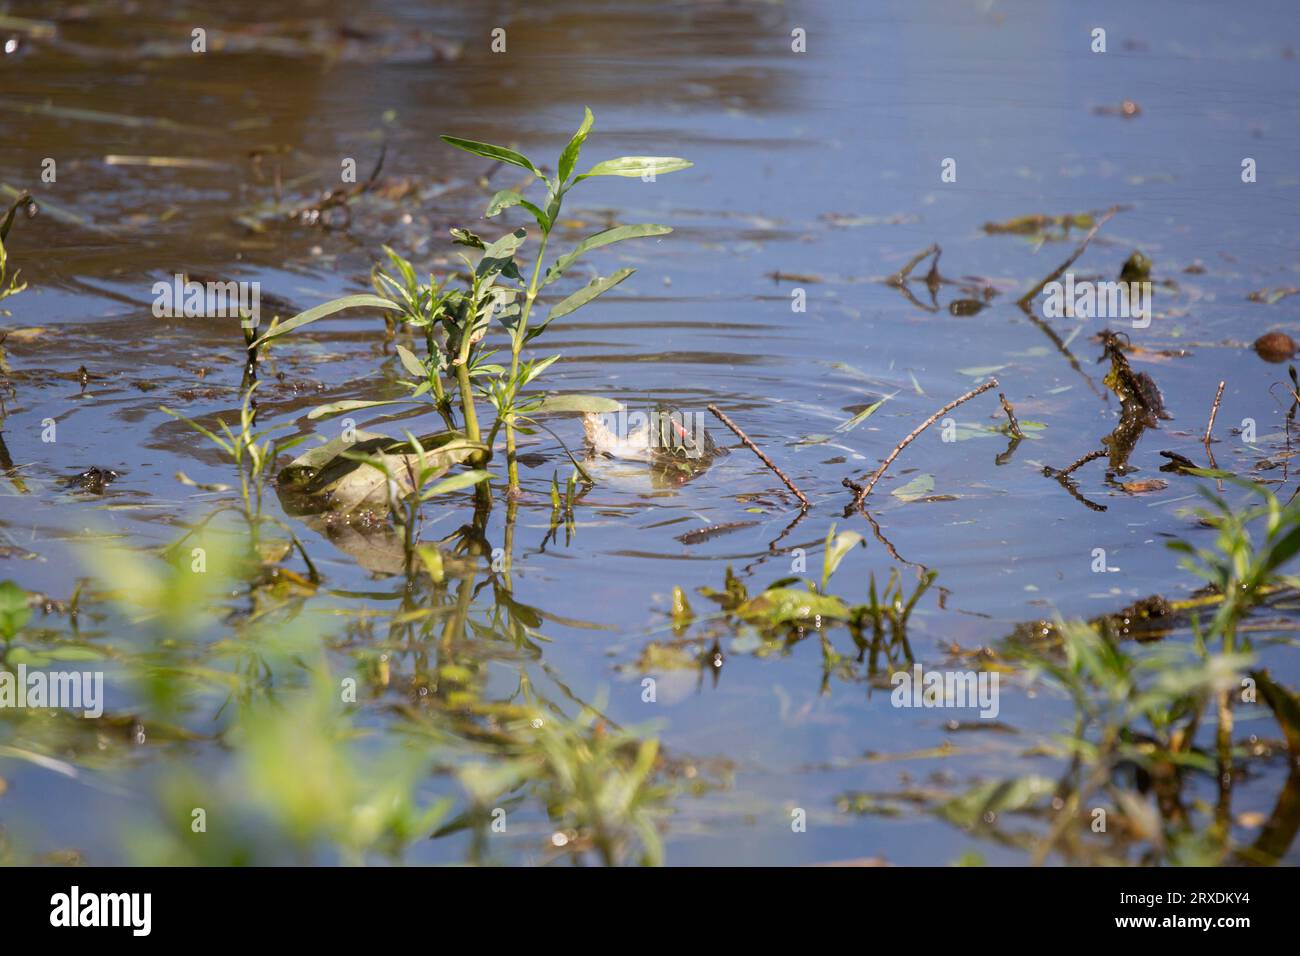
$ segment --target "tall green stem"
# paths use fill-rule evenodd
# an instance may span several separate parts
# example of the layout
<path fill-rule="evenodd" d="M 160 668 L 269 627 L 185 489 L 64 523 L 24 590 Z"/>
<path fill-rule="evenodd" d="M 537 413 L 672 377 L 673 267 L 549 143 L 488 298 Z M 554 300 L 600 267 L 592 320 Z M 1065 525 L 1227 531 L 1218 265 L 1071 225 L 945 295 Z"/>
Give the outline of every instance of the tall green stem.
<path fill-rule="evenodd" d="M 541 267 L 549 238 L 549 232 L 544 231 L 536 258 L 522 311 L 519 325 L 511 343 L 512 353 L 510 375 L 512 407 L 516 397 L 515 390 L 520 355 L 525 339 L 531 309 L 536 296 Z M 519 481 L 516 454 L 516 441 L 513 426 L 513 412 L 505 420 L 508 467 L 509 493 L 513 498 L 519 494 Z M 558 203 L 556 209 L 558 214 Z"/>
<path fill-rule="evenodd" d="M 481 434 L 476 411 L 469 371 L 469 356 L 474 322 L 476 318 L 477 288 L 476 284 L 461 336 L 459 355 L 456 364 L 456 374 L 459 387 L 466 435 L 472 442 L 481 442 Z M 475 487 L 476 504 L 480 508 L 490 508 L 491 503 L 490 490 L 485 482 L 480 482 Z M 474 467 L 481 468 L 488 462 L 491 450 L 485 453 L 477 451 L 470 460 Z"/>
<path fill-rule="evenodd" d="M 466 363 L 462 361 L 457 367 L 457 377 L 461 394 L 462 405 L 465 421 L 465 429 L 467 437 L 474 442 L 482 441 L 472 393 L 468 367 Z M 477 464 L 482 464 L 482 456 L 477 455 Z"/>
<path fill-rule="evenodd" d="M 470 300 L 465 309 L 460 337 L 458 355 L 455 365 L 456 375 L 459 387 L 466 434 L 469 439 L 476 442 L 481 441 L 481 437 L 469 373 L 469 362 L 473 329 L 477 316 L 477 308 L 479 289 L 477 278 L 473 284 Z M 476 467 L 481 467 L 487 458 L 477 453 L 473 460 Z"/>

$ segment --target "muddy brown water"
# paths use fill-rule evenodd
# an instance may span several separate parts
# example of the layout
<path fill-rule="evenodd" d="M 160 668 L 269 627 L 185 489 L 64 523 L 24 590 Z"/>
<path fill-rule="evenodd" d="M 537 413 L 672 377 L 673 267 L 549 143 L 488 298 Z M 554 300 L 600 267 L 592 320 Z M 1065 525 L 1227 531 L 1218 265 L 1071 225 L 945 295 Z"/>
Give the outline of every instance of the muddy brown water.
<path fill-rule="evenodd" d="M 673 235 L 605 249 L 587 268 L 637 267 L 621 288 L 552 328 L 533 353 L 564 355 L 544 376 L 545 388 L 703 413 L 714 402 L 759 442 L 815 504 L 802 522 L 786 489 L 742 447 L 688 484 L 655 488 L 642 468 L 604 463 L 570 534 L 549 535 L 549 482 L 570 470 L 560 446 L 544 432 L 524 441 L 524 500 L 514 529 L 513 598 L 545 612 L 543 650 L 523 667 L 564 700 L 601 700 L 611 721 L 657 732 L 665 748 L 727 778 L 716 792 L 678 798 L 666 835 L 669 862 L 739 864 L 881 858 L 897 863 L 946 863 L 973 849 L 991 863 L 1023 862 L 1021 851 L 918 812 L 895 817 L 843 813 L 844 792 L 900 792 L 918 781 L 955 793 L 976 782 L 1051 769 L 1030 748 L 1069 720 L 1066 702 L 1007 677 L 996 732 L 951 730 L 972 712 L 898 710 L 859 674 L 825 679 L 818 636 L 761 655 L 745 631 L 719 631 L 722 665 L 658 673 L 658 703 L 644 704 L 637 661 L 648 642 L 666 638 L 671 588 L 720 587 L 729 565 L 756 591 L 806 559 L 815 578 L 830 524 L 867 535 L 834 576 L 835 593 L 862 601 L 869 574 L 939 572 L 908 633 L 918 661 L 942 668 L 949 648 L 991 645 L 1027 618 L 1105 614 L 1153 592 L 1183 597 L 1196 586 L 1164 544 L 1178 536 L 1206 545 L 1213 534 L 1195 524 L 1196 479 L 1158 473 L 1165 448 L 1202 461 L 1200 438 L 1219 379 L 1228 382 L 1216 426 L 1218 465 L 1294 488 L 1282 467 L 1285 366 L 1264 363 L 1248 345 L 1272 328 L 1300 335 L 1296 297 L 1254 303 L 1251 291 L 1300 285 L 1296 214 L 1300 17 L 1283 1 L 1237 7 L 1227 27 L 1209 6 L 1103 3 L 1085 13 L 1064 3 L 582 4 L 320 3 L 291 11 L 235 2 L 201 17 L 146 3 L 128 16 L 115 4 L 11 4 L 10 15 L 48 21 L 54 31 L 0 27 L 21 41 L 0 63 L 0 183 L 36 194 L 42 214 L 17 223 L 6 246 L 30 288 L 3 303 L 10 335 L 3 438 L 13 466 L 0 494 L 1 577 L 60 600 L 99 575 L 93 535 L 145 552 L 171 542 L 220 495 L 176 482 L 232 483 L 234 470 L 210 444 L 157 409 L 232 421 L 240 401 L 242 337 L 230 320 L 153 317 L 151 284 L 185 271 L 253 281 L 296 309 L 362 289 L 384 243 L 441 274 L 451 263 L 448 226 L 496 230 L 479 216 L 490 194 L 521 180 L 439 143 L 438 132 L 513 144 L 551 162 L 588 104 L 598 121 L 584 156 L 684 155 L 695 167 L 654 181 L 598 179 L 571 196 L 562 246 L 610 222 L 664 222 Z M 1119 405 L 1102 387 L 1100 319 L 1029 320 L 1014 301 L 1070 254 L 1082 230 L 1056 242 L 985 233 L 982 225 L 1024 215 L 1075 213 L 1126 204 L 1074 267 L 1080 277 L 1113 279 L 1134 248 L 1153 261 L 1155 319 L 1143 330 L 1121 323 L 1174 415 L 1135 447 L 1132 478 L 1167 477 L 1167 488 L 1135 496 L 1106 483 L 1096 462 L 1076 475 L 1090 510 L 1040 471 L 1074 461 L 1114 427 Z M 152 777 L 171 760 L 219 770 L 220 746 L 150 743 L 71 757 L 77 777 L 0 759 L 0 822 L 38 854 L 72 847 L 93 863 L 124 859 L 120 833 L 144 813 Z M 305 412 L 329 400 L 395 397 L 400 369 L 373 314 L 343 314 L 276 348 L 258 387 L 261 420 L 336 437 L 337 422 L 308 423 Z M 907 448 L 872 495 L 880 538 L 860 516 L 845 519 L 843 477 L 863 478 L 915 424 L 992 373 L 1033 432 L 1003 464 L 1004 436 L 943 442 L 938 427 Z M 362 554 L 319 526 L 295 525 L 327 583 L 303 612 L 347 667 L 342 610 L 383 610 L 400 586 L 388 554 Z M 290 208 L 336 187 L 345 158 L 367 175 L 386 143 L 381 192 L 355 202 L 347 229 L 260 218 L 279 191 Z M 1275 630 L 1256 635 L 1261 660 L 1293 688 L 1300 677 L 1286 611 Z M 943 247 L 937 300 L 920 280 L 901 290 L 879 281 L 934 241 Z M 84 641 L 129 654 L 139 635 L 129 616 L 105 609 L 85 623 Z M 1240 790 L 1236 810 L 1267 812 L 1283 772 L 1275 762 Z M 1003 421 L 993 392 L 952 412 L 961 437 Z M 425 534 L 439 537 L 466 520 L 467 499 L 426 507 Z M 468 837 L 415 842 L 409 861 L 462 860 Z M 119 473 L 100 495 L 67 487 L 61 480 L 94 466 Z M 517 662 L 484 652 L 492 691 L 507 697 Z M 933 475 L 932 500 L 902 501 L 890 492 L 920 475 Z M 141 703 L 110 674 L 109 709 L 130 719 Z M 998 292 L 976 315 L 951 314 L 966 288 Z M 226 44 L 199 55 L 187 47 L 196 24 Z M 848 432 L 836 427 L 886 394 L 878 412 Z M 536 857 L 524 840 L 494 850 L 509 861 Z M 381 699 L 364 716 L 381 733 L 393 729 Z M 1133 119 L 1097 111 L 1128 98 L 1142 107 Z M 506 509 L 495 508 L 484 537 L 500 545 Z M 1107 27 L 1109 53 L 1088 50 L 1092 26 Z M 552 426 L 576 447 L 581 423 L 566 417 Z M 791 809 L 808 809 L 808 833 L 791 834 Z M 181 157 L 191 165 L 140 166 L 141 156 Z M 791 28 L 807 29 L 808 53 L 790 51 Z M 495 26 L 507 28 L 508 53 L 489 51 Z M 1258 160 L 1258 182 L 1241 182 L 1242 158 Z M 679 538 L 694 529 L 732 524 L 725 534 Z M 41 182 L 44 159 L 56 161 L 56 182 Z M 943 160 L 955 159 L 956 182 L 941 181 Z M 1232 433 L 1253 419 L 1255 445 Z M 1265 719 L 1242 730 L 1277 736 Z M 1098 547 L 1112 572 L 1093 572 Z"/>

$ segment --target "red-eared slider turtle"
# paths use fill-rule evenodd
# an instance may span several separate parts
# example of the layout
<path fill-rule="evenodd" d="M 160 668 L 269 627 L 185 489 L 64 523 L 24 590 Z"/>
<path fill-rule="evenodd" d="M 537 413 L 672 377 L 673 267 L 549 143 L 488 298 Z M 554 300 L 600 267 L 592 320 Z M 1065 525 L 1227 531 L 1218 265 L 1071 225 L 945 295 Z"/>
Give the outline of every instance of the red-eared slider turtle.
<path fill-rule="evenodd" d="M 728 454 L 728 450 L 718 445 L 704 426 L 703 413 L 685 413 L 661 402 L 650 413 L 622 411 L 603 415 L 587 412 L 583 417 L 584 433 L 594 453 L 604 457 L 647 462 L 656 468 L 678 470 L 691 474 L 704 469 L 717 457 Z"/>

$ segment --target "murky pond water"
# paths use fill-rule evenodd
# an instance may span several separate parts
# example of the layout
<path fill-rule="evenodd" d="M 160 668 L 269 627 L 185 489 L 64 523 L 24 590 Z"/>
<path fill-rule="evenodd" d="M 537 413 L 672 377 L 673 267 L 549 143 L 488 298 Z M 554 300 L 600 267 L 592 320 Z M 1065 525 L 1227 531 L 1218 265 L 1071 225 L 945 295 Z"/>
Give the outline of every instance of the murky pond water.
<path fill-rule="evenodd" d="M 420 805 L 451 796 L 436 839 L 412 838 L 407 862 L 553 860 L 570 840 L 601 842 L 567 819 L 512 729 L 536 707 L 585 740 L 575 767 L 657 737 L 664 850 L 668 863 L 951 862 L 973 851 L 990 863 L 1024 863 L 1048 813 L 963 822 L 949 801 L 992 781 L 1066 772 L 1046 743 L 1072 727 L 1072 703 L 1024 669 L 1000 663 L 999 713 L 892 706 L 889 672 L 914 660 L 934 669 L 978 667 L 1025 620 L 1108 615 L 1154 593 L 1183 600 L 1201 585 L 1165 544 L 1215 540 L 1193 515 L 1207 479 L 1161 470 L 1168 450 L 1205 463 L 1202 434 L 1221 379 L 1215 463 L 1290 496 L 1287 366 L 1265 363 L 1249 345 L 1267 330 L 1297 332 L 1295 278 L 1300 16 L 1282 0 L 1222 11 L 1183 4 L 949 3 L 748 3 L 350 4 L 321 1 L 283 13 L 237 2 L 200 18 L 163 5 L 13 3 L 0 26 L 14 48 L 0 60 L 0 191 L 31 190 L 42 212 L 16 221 L 5 247 L 29 288 L 7 300 L 1 577 L 49 600 L 8 644 L 5 664 L 104 670 L 105 718 L 0 713 L 0 818 L 11 859 L 213 859 L 294 860 L 303 851 L 270 824 L 277 797 L 247 792 L 253 779 L 329 818 L 367 770 L 303 761 L 319 776 L 292 780 L 274 755 L 310 751 L 341 709 L 302 692 L 314 668 L 359 685 L 345 713 L 360 762 L 402 754 Z M 265 506 L 299 536 L 321 583 L 296 551 L 280 557 L 275 581 L 175 585 L 160 553 L 238 492 L 238 471 L 216 447 L 159 406 L 208 425 L 239 420 L 245 340 L 233 319 L 155 318 L 153 284 L 179 273 L 260 282 L 264 314 L 289 314 L 368 287 L 384 244 L 438 275 L 456 267 L 449 226 L 493 236 L 527 217 L 480 218 L 494 191 L 523 185 L 523 173 L 445 147 L 438 133 L 512 145 L 551 164 L 589 105 L 598 119 L 583 156 L 680 155 L 696 165 L 657 180 L 594 179 L 567 200 L 558 245 L 619 222 L 663 222 L 673 234 L 607 248 L 581 278 L 629 265 L 637 274 L 580 313 L 557 320 L 529 354 L 564 356 L 538 381 L 546 391 L 728 413 L 812 501 L 809 511 L 711 415 L 709 429 L 733 451 L 687 483 L 655 483 L 644 466 L 600 461 L 569 522 L 552 523 L 551 482 L 573 470 L 560 443 L 544 430 L 521 438 L 523 498 L 475 520 L 468 492 L 424 505 L 421 539 L 445 542 L 445 579 L 407 568 L 400 533 L 286 517 L 273 493 Z M 376 312 L 344 312 L 274 344 L 258 369 L 258 423 L 336 439 L 343 425 L 305 415 L 323 402 L 401 397 L 404 372 Z M 856 605 L 896 574 L 902 601 L 933 570 L 899 646 L 876 661 L 841 623 L 775 635 L 729 618 L 699 588 L 723 590 L 729 567 L 752 595 L 790 575 L 819 579 L 830 526 L 864 535 L 835 571 L 831 590 Z M 1134 249 L 1152 261 L 1153 321 L 1048 318 L 1015 302 L 1070 255 L 1089 229 L 986 230 L 1020 216 L 1093 213 L 1119 205 L 1073 268 L 1080 279 L 1114 279 Z M 1085 464 L 1069 486 L 1043 475 L 1097 448 L 1121 420 L 1098 332 L 1126 332 L 1133 368 L 1155 379 L 1171 417 L 1139 437 L 1124 475 Z M 1249 845 L 1284 788 L 1286 753 L 1270 713 L 1257 704 L 1240 710 L 1236 736 L 1253 757 L 1233 793 L 1232 838 Z M 1292 616 L 1284 598 L 1250 619 L 1256 658 L 1282 686 L 1300 686 Z M 842 479 L 862 481 L 917 424 L 993 374 L 1000 388 L 962 405 L 907 447 L 857 514 Z M 350 160 L 369 191 L 309 221 Z M 354 416 L 361 429 L 431 431 L 438 416 L 394 418 L 378 408 Z M 192 807 L 206 807 L 229 843 L 188 844 Z M 885 281 L 934 242 L 942 247 L 933 284 L 928 258 L 902 283 Z M 1027 437 L 1009 450 L 998 390 L 1013 404 Z M 240 723 L 267 703 L 294 719 L 256 732 Z M 581 422 L 569 415 L 547 423 L 570 448 L 582 447 Z M 1189 806 L 1215 802 L 1210 776 L 1185 782 Z M 66 481 L 92 467 L 117 473 L 101 490 Z M 603 715 L 595 732 L 569 726 L 588 704 Z M 686 593 L 696 619 L 672 618 L 673 588 Z M 1296 863 L 1300 850 L 1286 841 L 1271 858 Z M 207 53 L 191 51 L 193 28 L 206 29 Z M 1192 644 L 1185 620 L 1164 641 Z"/>

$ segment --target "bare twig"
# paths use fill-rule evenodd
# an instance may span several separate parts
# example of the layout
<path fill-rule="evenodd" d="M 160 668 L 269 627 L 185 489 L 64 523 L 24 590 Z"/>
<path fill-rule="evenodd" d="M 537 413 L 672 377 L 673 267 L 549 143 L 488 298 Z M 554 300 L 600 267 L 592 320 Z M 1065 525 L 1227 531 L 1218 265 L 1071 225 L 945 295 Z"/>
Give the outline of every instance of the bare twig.
<path fill-rule="evenodd" d="M 1060 478 L 1067 477 L 1083 465 L 1091 461 L 1105 456 L 1107 453 L 1105 449 L 1098 449 L 1090 452 L 1082 456 L 1063 470 L 1058 471 L 1051 469 L 1044 469 L 1051 472 L 1050 476 Z"/>
<path fill-rule="evenodd" d="M 1123 207 L 1115 206 L 1106 211 L 1096 222 L 1070 257 L 1065 260 L 1060 266 L 1028 292 L 1018 301 L 1018 305 L 1026 311 L 1030 311 L 1030 305 L 1034 299 L 1047 285 L 1060 277 L 1084 252 L 1101 227 Z"/>
<path fill-rule="evenodd" d="M 1104 448 L 1088 452 L 1064 469 L 1059 471 L 1049 466 L 1044 466 L 1042 471 L 1045 476 L 1053 478 L 1076 499 L 1092 510 L 1104 513 L 1108 508 L 1086 498 L 1079 492 L 1070 476 L 1075 471 L 1088 462 L 1105 456 L 1107 452 Z"/>
<path fill-rule="evenodd" d="M 908 281 L 912 271 L 919 263 L 932 254 L 936 257 L 935 262 L 937 266 L 937 258 L 942 252 L 937 243 L 932 245 L 916 255 L 901 269 L 887 280 L 889 285 L 900 286 L 905 286 Z"/>
<path fill-rule="evenodd" d="M 1226 382 L 1220 380 L 1212 407 L 1203 440 L 1203 443 L 1208 447 L 1210 443 L 1213 427 L 1220 405 Z"/>
<path fill-rule="evenodd" d="M 1107 507 L 1090 500 L 1080 493 L 1072 480 L 1067 477 L 1064 478 L 1057 476 L 1056 480 L 1060 486 L 1066 490 L 1074 498 L 1093 511 L 1102 512 L 1107 512 Z"/>
<path fill-rule="evenodd" d="M 1013 438 L 1019 439 L 1024 437 L 1013 409 L 1003 393 L 1000 392 L 998 396 L 1002 407 L 1008 419 L 1010 433 Z"/>
<path fill-rule="evenodd" d="M 855 505 L 860 506 L 871 491 L 878 480 L 906 446 L 922 433 L 926 429 L 945 414 L 961 404 L 990 389 L 999 387 L 995 377 L 942 407 L 908 435 L 898 444 L 864 486 L 856 490 Z"/>
<path fill-rule="evenodd" d="M 811 503 L 797 487 L 737 425 L 714 405 L 705 406 L 725 425 L 771 470 L 775 473 L 800 501 L 803 509 L 811 508 Z"/>
<path fill-rule="evenodd" d="M 1290 390 L 1293 397 L 1293 401 L 1289 408 L 1285 423 L 1286 449 L 1287 455 L 1283 462 L 1284 468 L 1283 477 L 1284 481 L 1288 479 L 1289 465 L 1289 460 L 1291 456 L 1291 448 L 1290 431 L 1296 415 L 1298 405 L 1300 405 L 1300 380 L 1297 376 L 1297 371 L 1295 365 L 1289 365 L 1288 373 L 1292 383 Z"/>

